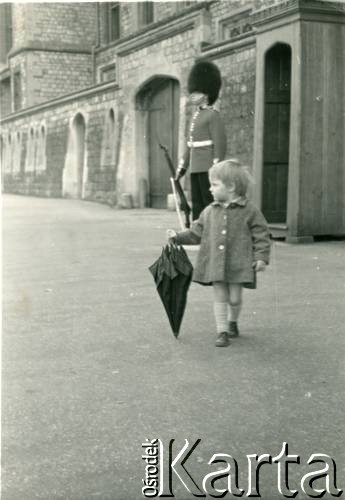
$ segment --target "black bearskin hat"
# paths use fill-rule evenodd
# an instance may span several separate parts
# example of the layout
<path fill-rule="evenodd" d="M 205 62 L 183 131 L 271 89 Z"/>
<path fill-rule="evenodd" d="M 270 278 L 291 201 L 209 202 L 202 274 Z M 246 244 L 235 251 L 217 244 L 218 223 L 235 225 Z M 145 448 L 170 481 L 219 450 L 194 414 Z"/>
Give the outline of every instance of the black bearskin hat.
<path fill-rule="evenodd" d="M 221 76 L 220 71 L 217 66 L 213 63 L 209 61 L 201 61 L 195 63 L 190 72 L 188 79 L 188 91 L 190 94 L 194 92 L 200 92 L 208 96 L 209 105 L 211 105 L 217 100 L 221 86 Z"/>

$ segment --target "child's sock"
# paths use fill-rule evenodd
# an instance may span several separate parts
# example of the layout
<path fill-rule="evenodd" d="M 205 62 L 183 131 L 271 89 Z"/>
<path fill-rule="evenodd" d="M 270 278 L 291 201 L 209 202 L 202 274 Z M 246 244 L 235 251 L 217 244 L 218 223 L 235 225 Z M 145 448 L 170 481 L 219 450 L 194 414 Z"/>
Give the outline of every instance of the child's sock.
<path fill-rule="evenodd" d="M 242 304 L 237 304 L 239 305 L 230 305 L 230 314 L 228 320 L 231 322 L 237 322 L 238 319 L 240 314 Z"/>
<path fill-rule="evenodd" d="M 217 333 L 228 332 L 229 332 L 228 315 L 228 303 L 226 302 L 215 302 L 214 305 L 214 311 L 216 323 Z"/>

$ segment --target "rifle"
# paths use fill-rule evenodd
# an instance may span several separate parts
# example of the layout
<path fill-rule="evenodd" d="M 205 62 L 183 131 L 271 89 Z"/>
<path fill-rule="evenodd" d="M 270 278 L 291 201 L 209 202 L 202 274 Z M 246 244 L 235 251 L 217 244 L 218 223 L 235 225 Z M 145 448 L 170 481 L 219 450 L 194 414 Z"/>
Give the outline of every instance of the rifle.
<path fill-rule="evenodd" d="M 188 229 L 190 226 L 190 217 L 191 209 L 188 203 L 184 192 L 179 181 L 175 179 L 176 172 L 171 158 L 167 147 L 163 145 L 158 141 L 160 147 L 164 152 L 165 157 L 167 161 L 171 174 L 171 181 L 175 197 L 177 192 L 180 202 L 179 201 L 180 209 L 185 213 L 185 225 Z"/>

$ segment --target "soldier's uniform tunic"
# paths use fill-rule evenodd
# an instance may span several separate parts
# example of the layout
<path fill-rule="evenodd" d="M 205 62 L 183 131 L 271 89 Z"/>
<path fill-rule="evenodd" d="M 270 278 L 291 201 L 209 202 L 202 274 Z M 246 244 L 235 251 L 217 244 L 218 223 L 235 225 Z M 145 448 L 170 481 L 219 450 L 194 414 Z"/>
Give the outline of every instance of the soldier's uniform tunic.
<path fill-rule="evenodd" d="M 186 150 L 183 158 L 180 162 L 179 167 L 185 169 L 190 169 L 191 177 L 191 184 L 193 208 L 193 220 L 197 219 L 204 208 L 214 200 L 209 190 L 210 186 L 208 175 L 209 168 L 215 163 L 224 159 L 226 152 L 226 140 L 225 127 L 218 111 L 211 106 L 205 107 L 200 107 L 193 115 L 189 131 Z"/>

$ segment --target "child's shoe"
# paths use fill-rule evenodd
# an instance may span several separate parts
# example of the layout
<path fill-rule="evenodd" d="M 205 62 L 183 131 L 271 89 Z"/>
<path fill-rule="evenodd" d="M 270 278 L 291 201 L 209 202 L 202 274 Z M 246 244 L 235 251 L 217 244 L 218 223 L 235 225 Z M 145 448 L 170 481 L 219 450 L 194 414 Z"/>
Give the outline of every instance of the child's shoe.
<path fill-rule="evenodd" d="M 225 347 L 229 345 L 230 343 L 229 337 L 228 336 L 228 332 L 221 332 L 218 336 L 215 343 L 215 346 L 220 347 Z"/>
<path fill-rule="evenodd" d="M 232 338 L 237 337 L 239 336 L 239 332 L 237 324 L 238 323 L 234 321 L 230 321 L 229 326 L 229 332 L 228 337 Z"/>

